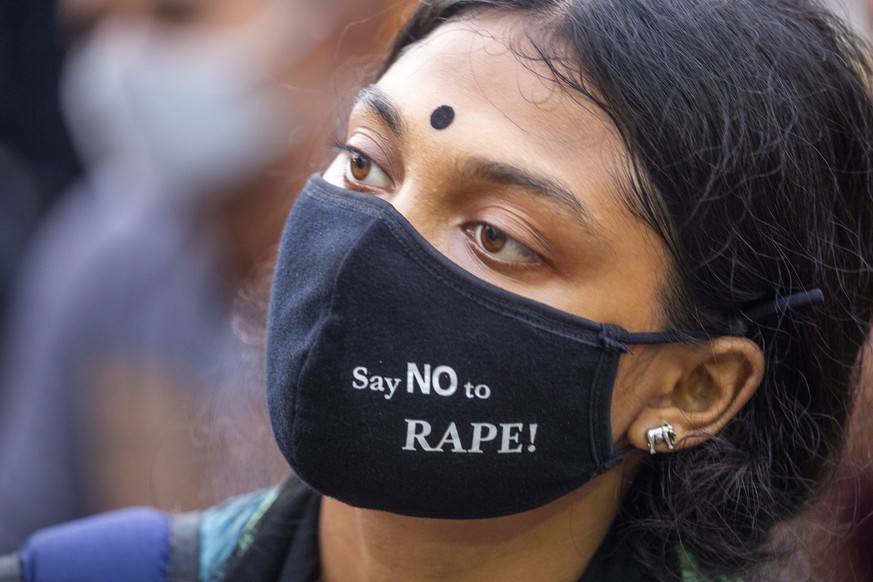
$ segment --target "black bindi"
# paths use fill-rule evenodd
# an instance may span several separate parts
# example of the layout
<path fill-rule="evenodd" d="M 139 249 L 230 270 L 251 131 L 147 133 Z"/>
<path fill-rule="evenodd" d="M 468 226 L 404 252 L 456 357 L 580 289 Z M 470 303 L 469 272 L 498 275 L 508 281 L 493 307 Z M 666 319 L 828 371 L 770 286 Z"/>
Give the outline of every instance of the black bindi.
<path fill-rule="evenodd" d="M 442 105 L 433 111 L 430 118 L 430 122 L 433 128 L 439 130 L 444 129 L 450 125 L 454 119 L 455 113 L 453 107 L 446 105 Z"/>

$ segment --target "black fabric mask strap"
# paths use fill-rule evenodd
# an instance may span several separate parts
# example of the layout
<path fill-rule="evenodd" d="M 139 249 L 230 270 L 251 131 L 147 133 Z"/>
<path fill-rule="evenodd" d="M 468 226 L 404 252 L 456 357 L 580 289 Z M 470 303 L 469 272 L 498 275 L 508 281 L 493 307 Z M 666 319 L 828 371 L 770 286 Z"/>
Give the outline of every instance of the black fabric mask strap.
<path fill-rule="evenodd" d="M 825 300 L 824 293 L 818 288 L 798 292 L 761 303 L 741 312 L 739 317 L 730 322 L 728 330 L 714 331 L 706 331 L 707 335 L 716 336 L 745 336 L 748 330 L 747 322 L 759 322 L 768 318 L 816 304 L 822 304 Z M 687 340 L 688 335 L 678 332 L 648 332 L 634 333 L 628 332 L 623 339 L 627 344 L 648 344 L 679 343 Z"/>
<path fill-rule="evenodd" d="M 790 310 L 796 310 L 811 305 L 823 303 L 825 299 L 822 290 L 818 288 L 802 291 L 760 304 L 750 309 L 742 311 L 742 315 L 746 318 L 751 321 L 757 322 L 772 316 L 784 314 Z"/>
<path fill-rule="evenodd" d="M 633 445 L 627 445 L 615 451 L 614 451 L 612 455 L 600 464 L 595 471 L 594 475 L 600 475 L 615 467 L 623 458 L 626 454 L 636 449 Z"/>

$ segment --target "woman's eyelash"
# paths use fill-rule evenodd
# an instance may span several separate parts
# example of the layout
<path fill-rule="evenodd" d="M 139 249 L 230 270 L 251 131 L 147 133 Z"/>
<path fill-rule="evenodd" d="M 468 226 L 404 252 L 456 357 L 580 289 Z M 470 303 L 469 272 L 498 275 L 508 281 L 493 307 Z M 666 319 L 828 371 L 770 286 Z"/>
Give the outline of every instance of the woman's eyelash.
<path fill-rule="evenodd" d="M 338 140 L 334 140 L 331 149 L 335 154 L 344 154 L 342 153 L 352 154 L 356 153 L 365 157 L 367 157 L 363 152 L 358 149 L 351 146 L 343 142 Z"/>
<path fill-rule="evenodd" d="M 505 266 L 510 266 L 514 268 L 528 268 L 545 263 L 544 259 L 538 253 L 504 230 L 489 223 L 480 221 L 471 223 L 466 229 L 473 243 L 479 251 L 487 260 L 497 262 Z M 503 239 L 500 248 L 494 249 L 487 249 L 487 242 L 480 237 L 489 229 L 498 236 L 494 240 Z M 507 250 L 507 246 L 520 254 L 522 258 L 514 260 L 499 256 L 503 251 Z"/>
<path fill-rule="evenodd" d="M 472 228 L 485 226 L 493 229 L 507 238 L 507 243 L 517 247 L 520 253 L 528 254 L 532 261 L 526 265 L 529 267 L 534 264 L 543 262 L 542 257 L 536 252 L 505 231 L 486 222 L 476 222 L 471 224 Z M 335 138 L 331 148 L 336 155 L 343 154 L 358 155 L 368 160 L 372 160 L 364 152 L 357 148 Z M 508 264 L 515 263 L 512 261 L 502 260 L 496 257 L 489 255 L 489 259 L 495 261 Z M 518 261 L 518 266 L 524 265 L 522 261 Z"/>

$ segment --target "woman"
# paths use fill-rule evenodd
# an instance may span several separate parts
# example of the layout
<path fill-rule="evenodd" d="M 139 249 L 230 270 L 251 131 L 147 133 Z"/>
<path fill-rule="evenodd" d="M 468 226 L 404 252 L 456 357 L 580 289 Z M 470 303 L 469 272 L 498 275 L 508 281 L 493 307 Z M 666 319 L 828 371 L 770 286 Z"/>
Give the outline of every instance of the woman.
<path fill-rule="evenodd" d="M 397 40 L 378 81 L 360 93 L 335 162 L 304 189 L 286 226 L 274 281 L 268 345 L 268 401 L 277 442 L 298 477 L 282 487 L 208 511 L 200 517 L 200 578 L 248 580 L 661 580 L 687 576 L 747 575 L 775 549 L 767 540 L 774 526 L 802 510 L 838 454 L 860 352 L 871 316 L 871 107 L 863 52 L 848 31 L 812 4 L 786 0 L 431 0 L 421 5 Z"/>

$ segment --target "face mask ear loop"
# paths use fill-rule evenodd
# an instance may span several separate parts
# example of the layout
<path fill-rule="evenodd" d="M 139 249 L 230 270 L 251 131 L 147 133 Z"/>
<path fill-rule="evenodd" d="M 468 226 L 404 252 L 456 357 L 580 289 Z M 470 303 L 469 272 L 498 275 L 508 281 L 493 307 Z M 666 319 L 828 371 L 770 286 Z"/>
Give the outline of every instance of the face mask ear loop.
<path fill-rule="evenodd" d="M 707 331 L 708 335 L 717 336 L 730 335 L 744 338 L 748 332 L 748 322 L 756 323 L 771 317 L 813 305 L 824 303 L 825 299 L 823 291 L 817 287 L 809 290 L 805 290 L 761 303 L 749 309 L 741 311 L 739 317 L 731 321 L 728 331 Z M 677 332 L 649 332 L 637 333 L 627 332 L 622 340 L 629 344 L 650 344 L 679 343 L 687 341 L 686 336 Z"/>
<path fill-rule="evenodd" d="M 679 343 L 686 341 L 683 335 L 677 332 L 626 332 L 622 339 L 626 344 L 643 345 L 654 344 Z"/>
<path fill-rule="evenodd" d="M 626 454 L 635 449 L 632 445 L 626 445 L 616 451 L 596 468 L 594 474 L 596 476 L 605 473 L 617 465 L 623 458 Z"/>
<path fill-rule="evenodd" d="M 824 303 L 825 299 L 822 290 L 818 288 L 814 288 L 787 295 L 758 305 L 748 310 L 741 312 L 742 319 L 738 318 L 731 322 L 730 335 L 744 336 L 749 329 L 744 320 L 754 322 L 793 310 L 799 309 L 812 305 Z M 632 333 L 615 326 L 610 326 L 613 333 L 619 341 L 628 344 L 651 344 L 676 343 L 684 341 L 682 334 L 675 332 L 654 332 Z M 627 453 L 634 449 L 633 445 L 628 445 L 616 451 L 596 468 L 594 475 L 601 475 L 618 464 Z"/>
<path fill-rule="evenodd" d="M 757 322 L 767 318 L 785 313 L 791 310 L 797 310 L 812 305 L 824 303 L 825 299 L 822 290 L 818 288 L 801 291 L 787 296 L 779 297 L 774 300 L 765 302 L 742 312 L 743 316 L 750 321 Z"/>

